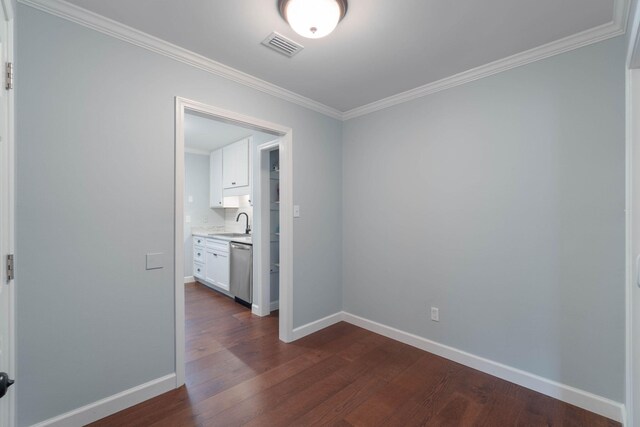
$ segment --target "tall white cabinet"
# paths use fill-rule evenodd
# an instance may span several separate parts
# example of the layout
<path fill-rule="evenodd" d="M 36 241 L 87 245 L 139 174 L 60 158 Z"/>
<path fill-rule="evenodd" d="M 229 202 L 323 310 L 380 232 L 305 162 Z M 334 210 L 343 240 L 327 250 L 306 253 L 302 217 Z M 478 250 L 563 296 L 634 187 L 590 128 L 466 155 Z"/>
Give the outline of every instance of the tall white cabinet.
<path fill-rule="evenodd" d="M 247 138 L 223 147 L 223 187 L 226 189 L 249 186 L 249 139 Z"/>
<path fill-rule="evenodd" d="M 249 195 L 249 203 L 252 204 L 251 165 L 251 137 L 232 143 L 210 153 L 210 208 L 235 208 L 239 207 L 238 196 L 244 196 Z"/>
<path fill-rule="evenodd" d="M 223 200 L 223 149 L 214 150 L 210 155 L 210 208 L 224 208 Z"/>

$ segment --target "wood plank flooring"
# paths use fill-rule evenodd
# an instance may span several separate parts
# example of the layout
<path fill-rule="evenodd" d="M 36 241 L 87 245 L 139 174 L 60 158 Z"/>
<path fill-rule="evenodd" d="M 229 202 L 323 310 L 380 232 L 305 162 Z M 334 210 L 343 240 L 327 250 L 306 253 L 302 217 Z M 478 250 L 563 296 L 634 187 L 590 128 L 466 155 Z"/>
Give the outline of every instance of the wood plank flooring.
<path fill-rule="evenodd" d="M 251 315 L 249 310 L 200 284 L 187 284 L 186 289 L 186 386 L 162 395 L 99 421 L 91 426 L 321 426 L 594 426 L 616 426 L 620 424 L 573 406 L 346 323 L 340 323 L 290 344 L 278 341 L 278 316 L 262 318 Z"/>

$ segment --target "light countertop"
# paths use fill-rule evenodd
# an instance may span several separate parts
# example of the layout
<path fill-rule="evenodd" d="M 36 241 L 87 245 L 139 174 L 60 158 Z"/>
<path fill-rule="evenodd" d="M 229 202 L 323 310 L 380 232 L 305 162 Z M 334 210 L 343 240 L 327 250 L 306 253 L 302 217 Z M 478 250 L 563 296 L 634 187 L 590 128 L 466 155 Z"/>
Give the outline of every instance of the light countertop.
<path fill-rule="evenodd" d="M 210 232 L 198 230 L 194 230 L 192 233 L 193 236 L 198 236 L 208 238 L 213 238 L 219 240 L 248 244 L 252 244 L 252 235 L 242 235 L 248 237 L 243 237 L 238 235 L 238 233 L 222 232 Z"/>

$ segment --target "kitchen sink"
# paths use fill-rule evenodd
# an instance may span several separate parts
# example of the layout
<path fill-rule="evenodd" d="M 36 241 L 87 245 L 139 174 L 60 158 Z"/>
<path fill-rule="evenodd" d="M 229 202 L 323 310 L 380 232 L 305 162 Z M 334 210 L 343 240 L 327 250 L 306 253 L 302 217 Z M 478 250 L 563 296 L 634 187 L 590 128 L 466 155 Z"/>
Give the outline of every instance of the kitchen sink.
<path fill-rule="evenodd" d="M 250 234 L 238 233 L 226 233 L 222 232 L 224 233 L 209 233 L 210 236 L 220 236 L 233 238 L 244 237 L 251 237 L 251 235 Z"/>

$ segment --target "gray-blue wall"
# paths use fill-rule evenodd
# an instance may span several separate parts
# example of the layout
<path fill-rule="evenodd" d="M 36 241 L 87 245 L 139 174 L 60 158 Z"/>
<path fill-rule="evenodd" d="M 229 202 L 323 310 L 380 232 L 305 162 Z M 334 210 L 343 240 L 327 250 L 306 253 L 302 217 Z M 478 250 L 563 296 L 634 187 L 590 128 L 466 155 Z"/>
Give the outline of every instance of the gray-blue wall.
<path fill-rule="evenodd" d="M 621 402 L 624 396 L 624 296 L 625 46 L 623 36 L 489 77 L 346 122 L 343 129 L 344 219 L 343 226 L 344 310 L 406 331 Z M 430 306 L 440 307 L 440 323 L 430 321 Z"/>
<path fill-rule="evenodd" d="M 17 349 L 21 381 L 17 389 L 19 427 L 47 419 L 174 372 L 174 303 L 172 255 L 174 219 L 174 96 L 182 96 L 293 128 L 294 202 L 301 205 L 303 215 L 294 221 L 294 323 L 296 327 L 339 311 L 342 297 L 341 192 L 341 122 L 25 6 L 18 5 L 17 46 L 17 183 Z M 145 271 L 145 253 L 162 252 L 168 255 L 165 269 Z"/>
<path fill-rule="evenodd" d="M 624 347 L 624 41 L 622 37 L 584 48 L 345 122 L 338 121 L 24 6 L 17 7 L 17 230 L 18 426 L 29 425 L 174 372 L 173 267 L 169 261 L 163 270 L 144 271 L 146 252 L 173 252 L 174 96 L 183 96 L 294 128 L 294 202 L 301 206 L 302 216 L 294 221 L 294 326 L 300 326 L 342 309 L 617 401 L 623 401 Z M 440 307 L 440 323 L 429 321 L 429 306 Z"/>

